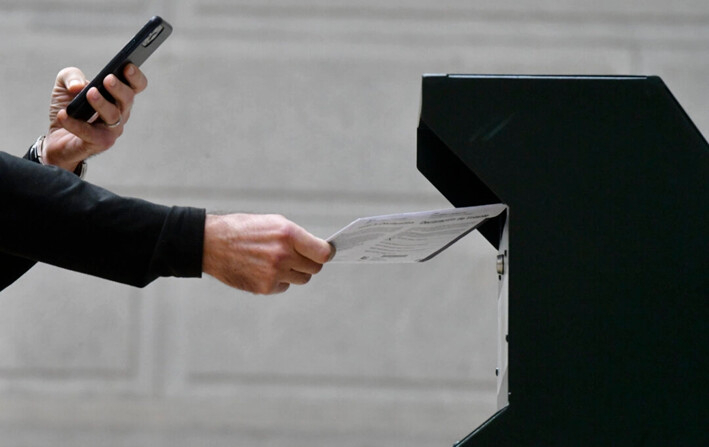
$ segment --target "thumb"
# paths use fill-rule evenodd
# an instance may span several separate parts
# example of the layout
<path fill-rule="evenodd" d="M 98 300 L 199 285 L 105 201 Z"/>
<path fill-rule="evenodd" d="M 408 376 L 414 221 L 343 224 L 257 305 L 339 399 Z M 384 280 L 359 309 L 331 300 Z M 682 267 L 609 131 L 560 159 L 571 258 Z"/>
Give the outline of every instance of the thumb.
<path fill-rule="evenodd" d="M 295 233 L 294 246 L 295 250 L 302 255 L 318 263 L 323 264 L 331 260 L 334 255 L 334 247 L 326 241 L 312 235 L 305 230 L 297 226 L 298 231 Z"/>
<path fill-rule="evenodd" d="M 80 69 L 74 67 L 70 67 L 62 70 L 59 74 L 59 80 L 66 88 L 69 93 L 73 95 L 78 94 L 86 85 L 88 81 L 83 73 Z"/>

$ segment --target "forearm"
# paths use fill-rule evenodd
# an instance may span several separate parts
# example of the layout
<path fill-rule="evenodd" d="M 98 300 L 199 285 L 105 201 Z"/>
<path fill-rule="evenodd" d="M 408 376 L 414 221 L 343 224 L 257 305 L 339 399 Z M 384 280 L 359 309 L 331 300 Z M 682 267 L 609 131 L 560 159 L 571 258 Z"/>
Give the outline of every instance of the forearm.
<path fill-rule="evenodd" d="M 3 290 L 14 282 L 32 268 L 36 263 L 36 261 L 0 252 L 0 290 Z M 32 145 L 22 158 L 30 161 L 37 162 L 37 154 L 35 145 Z"/>
<path fill-rule="evenodd" d="M 2 290 L 14 282 L 32 268 L 36 263 L 36 261 L 0 252 L 0 290 Z M 42 163 L 40 159 L 41 147 L 38 147 L 39 140 L 32 145 L 22 158 L 37 163 Z M 74 174 L 78 175 L 82 174 L 79 168 L 84 166 L 78 166 L 74 168 Z M 53 164 L 51 163 L 43 163 L 45 164 Z"/>
<path fill-rule="evenodd" d="M 204 221 L 204 211 L 191 208 L 167 207 L 136 199 L 123 198 L 81 180 L 69 172 L 30 163 L 0 152 L 0 207 L 3 211 L 0 221 L 0 252 L 30 260 L 43 262 L 104 278 L 137 286 L 143 286 L 160 276 L 201 276 Z"/>

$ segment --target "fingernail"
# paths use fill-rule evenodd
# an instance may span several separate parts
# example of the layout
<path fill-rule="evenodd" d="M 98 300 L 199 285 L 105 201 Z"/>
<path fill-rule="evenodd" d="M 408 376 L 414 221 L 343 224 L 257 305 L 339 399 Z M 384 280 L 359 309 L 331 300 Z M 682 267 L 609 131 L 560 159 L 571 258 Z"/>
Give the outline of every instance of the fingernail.
<path fill-rule="evenodd" d="M 80 81 L 77 79 L 73 79 L 69 81 L 68 86 L 69 89 L 73 88 L 73 87 L 81 85 L 81 81 Z"/>
<path fill-rule="evenodd" d="M 135 69 L 133 65 L 129 65 L 126 72 L 127 76 L 131 76 L 135 73 Z"/>

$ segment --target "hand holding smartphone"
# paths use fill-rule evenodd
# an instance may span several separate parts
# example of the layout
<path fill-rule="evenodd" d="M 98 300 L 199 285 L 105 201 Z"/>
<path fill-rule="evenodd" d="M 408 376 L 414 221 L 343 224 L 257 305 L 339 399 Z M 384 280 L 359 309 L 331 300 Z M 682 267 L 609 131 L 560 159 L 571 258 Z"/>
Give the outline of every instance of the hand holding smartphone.
<path fill-rule="evenodd" d="M 113 74 L 123 82 L 127 83 L 123 73 L 125 66 L 130 63 L 139 66 L 170 36 L 173 27 L 159 16 L 153 16 L 146 24 L 116 55 L 99 73 L 72 101 L 67 108 L 68 115 L 74 118 L 87 121 L 94 115 L 95 111 L 87 101 L 86 94 L 93 87 L 97 87 L 102 96 L 114 104 L 116 100 L 109 94 L 103 85 L 103 81 L 108 74 Z"/>

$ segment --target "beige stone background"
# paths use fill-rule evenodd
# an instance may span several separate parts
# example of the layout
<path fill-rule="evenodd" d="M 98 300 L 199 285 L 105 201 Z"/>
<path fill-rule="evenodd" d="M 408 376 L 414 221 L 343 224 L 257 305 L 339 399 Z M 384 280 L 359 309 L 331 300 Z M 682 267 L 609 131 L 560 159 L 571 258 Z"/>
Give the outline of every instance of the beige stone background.
<path fill-rule="evenodd" d="M 648 1 L 374 0 L 131 0 L 0 0 L 0 149 L 20 155 L 45 130 L 48 97 L 57 70 L 75 64 L 92 77 L 149 17 L 159 13 L 176 27 L 172 36 L 144 66 L 151 85 L 138 99 L 124 138 L 107 154 L 91 160 L 88 180 L 125 195 L 216 210 L 282 213 L 324 238 L 359 216 L 447 207 L 447 203 L 415 169 L 415 133 L 419 110 L 422 73 L 656 74 L 662 76 L 701 130 L 709 128 L 709 3 L 704 0 Z M 496 302 L 495 251 L 476 233 L 427 264 L 378 267 L 329 265 L 307 285 L 273 297 L 256 297 L 226 288 L 214 280 L 161 279 L 142 290 L 40 265 L 0 295 L 0 446 L 332 446 L 448 446 L 465 436 L 495 411 Z"/>

